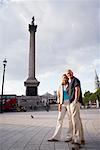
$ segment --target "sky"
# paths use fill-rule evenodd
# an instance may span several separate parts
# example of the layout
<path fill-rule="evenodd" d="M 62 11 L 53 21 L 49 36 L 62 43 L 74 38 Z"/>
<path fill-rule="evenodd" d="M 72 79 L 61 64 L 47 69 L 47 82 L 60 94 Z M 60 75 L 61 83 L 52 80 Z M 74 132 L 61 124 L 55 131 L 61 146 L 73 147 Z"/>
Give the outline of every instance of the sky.
<path fill-rule="evenodd" d="M 100 17 L 100 5 L 99 0 L 0 0 L 0 86 L 0 91 L 2 85 L 3 65 L 2 63 L 5 58 L 7 59 L 7 63 L 5 75 L 4 94 L 10 94 L 25 95 L 25 89 L 24 82 L 28 77 L 29 46 L 29 37 L 28 24 L 30 24 L 34 15 L 35 19 L 35 24 L 37 25 L 36 40 L 36 77 L 40 84 L 38 90 L 39 96 L 47 92 L 53 94 L 55 90 L 57 90 L 61 82 L 61 78 L 62 74 L 66 72 L 69 68 L 73 70 L 75 76 L 80 79 L 83 93 L 88 90 L 92 92 L 95 90 L 94 80 L 95 76 L 95 68 L 100 80 Z"/>

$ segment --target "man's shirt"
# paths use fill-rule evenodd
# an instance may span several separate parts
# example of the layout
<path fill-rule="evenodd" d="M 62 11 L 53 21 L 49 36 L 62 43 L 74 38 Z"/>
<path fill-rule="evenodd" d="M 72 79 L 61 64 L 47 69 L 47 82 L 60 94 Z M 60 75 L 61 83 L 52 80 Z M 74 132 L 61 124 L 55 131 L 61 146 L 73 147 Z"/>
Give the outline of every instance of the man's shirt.
<path fill-rule="evenodd" d="M 69 81 L 69 86 L 68 90 L 69 88 L 68 93 L 70 97 L 69 101 L 70 99 L 70 102 L 74 101 L 75 97 L 75 87 L 79 86 L 80 90 L 79 99 L 78 100 L 81 104 L 82 102 L 82 94 L 81 87 L 79 79 L 77 79 L 77 78 L 73 76 L 73 78 L 72 78 L 70 83 Z"/>

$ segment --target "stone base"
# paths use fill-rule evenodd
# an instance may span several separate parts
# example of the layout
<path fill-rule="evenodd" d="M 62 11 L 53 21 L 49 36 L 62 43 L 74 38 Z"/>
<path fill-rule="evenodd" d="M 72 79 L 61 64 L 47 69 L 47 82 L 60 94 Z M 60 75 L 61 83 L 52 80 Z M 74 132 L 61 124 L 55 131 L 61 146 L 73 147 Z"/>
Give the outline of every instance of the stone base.
<path fill-rule="evenodd" d="M 38 92 L 37 91 L 37 87 L 32 87 L 28 86 L 30 87 L 26 87 L 26 96 L 37 96 Z"/>
<path fill-rule="evenodd" d="M 39 110 L 44 110 L 44 106 L 42 102 L 42 97 L 40 96 L 26 96 L 22 95 L 24 96 L 19 96 L 17 97 L 18 103 L 19 108 L 21 105 L 24 109 L 25 108 L 26 111 L 30 111 Z"/>
<path fill-rule="evenodd" d="M 24 83 L 24 84 L 26 87 L 26 96 L 37 96 L 38 94 L 38 86 L 40 82 L 35 78 L 28 78 Z"/>

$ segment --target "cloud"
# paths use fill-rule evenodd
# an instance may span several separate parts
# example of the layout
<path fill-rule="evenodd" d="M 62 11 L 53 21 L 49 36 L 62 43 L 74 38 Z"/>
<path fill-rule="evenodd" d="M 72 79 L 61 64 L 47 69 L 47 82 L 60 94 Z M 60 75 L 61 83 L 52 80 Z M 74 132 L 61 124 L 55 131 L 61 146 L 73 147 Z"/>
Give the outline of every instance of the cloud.
<path fill-rule="evenodd" d="M 27 79 L 28 75 L 28 64 L 29 42 L 29 37 L 28 24 L 31 23 L 31 18 L 35 15 L 35 24 L 38 24 L 36 35 L 36 75 L 39 79 L 40 83 L 40 93 L 56 89 L 59 83 L 59 79 L 63 72 L 65 72 L 67 68 L 72 68 L 76 75 L 82 80 L 83 88 L 92 90 L 94 87 L 94 68 L 98 70 L 98 75 L 100 70 L 99 67 L 100 63 L 99 59 L 100 55 L 99 50 L 100 46 L 99 44 L 100 40 L 100 36 L 99 25 L 100 27 L 99 18 L 99 2 L 96 0 L 84 0 L 86 1 L 81 0 L 69 1 L 65 0 L 61 1 L 51 0 L 34 1 L 12 0 L 7 1 L 3 1 L 2 5 L 0 5 L 0 61 L 1 75 L 2 73 L 2 64 L 3 58 L 7 58 L 8 62 L 7 64 L 6 79 L 8 83 L 5 87 L 6 92 L 11 92 L 23 94 L 25 88 L 23 82 Z M 15 84 L 14 88 L 9 88 L 10 82 Z M 19 85 L 23 86 L 22 90 L 17 91 Z M 93 84 L 90 87 L 90 81 Z M 2 81 L 2 74 L 0 78 Z M 48 88 L 48 81 L 50 81 Z"/>

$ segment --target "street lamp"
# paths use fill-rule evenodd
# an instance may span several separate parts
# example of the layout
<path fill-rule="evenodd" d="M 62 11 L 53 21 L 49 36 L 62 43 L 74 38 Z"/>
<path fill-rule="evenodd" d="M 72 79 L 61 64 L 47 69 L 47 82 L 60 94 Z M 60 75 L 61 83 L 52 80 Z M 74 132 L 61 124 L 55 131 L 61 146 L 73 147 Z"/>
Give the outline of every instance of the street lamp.
<path fill-rule="evenodd" d="M 4 83 L 5 73 L 5 69 L 7 62 L 6 57 L 3 62 L 3 73 L 2 86 L 1 99 L 1 106 L 0 113 L 4 112 L 3 111 L 3 95 Z"/>

